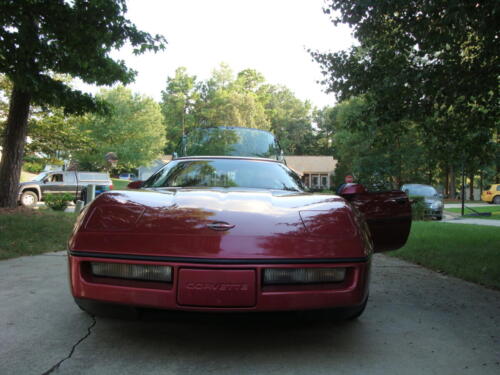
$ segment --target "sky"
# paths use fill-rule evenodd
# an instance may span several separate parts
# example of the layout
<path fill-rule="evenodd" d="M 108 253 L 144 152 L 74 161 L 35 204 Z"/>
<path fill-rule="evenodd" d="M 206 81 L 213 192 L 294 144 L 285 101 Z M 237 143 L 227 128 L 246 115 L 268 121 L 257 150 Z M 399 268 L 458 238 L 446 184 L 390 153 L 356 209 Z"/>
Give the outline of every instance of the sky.
<path fill-rule="evenodd" d="M 322 10 L 324 0 L 129 0 L 127 17 L 141 30 L 154 34 L 163 34 L 168 42 L 165 51 L 134 56 L 129 47 L 112 53 L 113 57 L 125 60 L 126 64 L 138 72 L 135 83 L 128 86 L 135 92 L 147 95 L 159 100 L 168 76 L 173 76 L 177 67 L 184 66 L 190 75 L 196 75 L 201 81 L 209 78 L 213 70 L 223 62 L 228 64 L 235 73 L 248 68 L 261 72 L 269 83 L 287 85 L 301 100 L 308 100 L 318 107 L 335 104 L 334 94 L 324 94 L 324 89 L 317 81 L 322 79 L 319 65 L 313 61 L 307 50 L 334 51 L 348 48 L 355 42 L 348 27 L 341 25 L 335 27 Z M 79 88 L 89 91 L 96 90 L 78 83 Z"/>

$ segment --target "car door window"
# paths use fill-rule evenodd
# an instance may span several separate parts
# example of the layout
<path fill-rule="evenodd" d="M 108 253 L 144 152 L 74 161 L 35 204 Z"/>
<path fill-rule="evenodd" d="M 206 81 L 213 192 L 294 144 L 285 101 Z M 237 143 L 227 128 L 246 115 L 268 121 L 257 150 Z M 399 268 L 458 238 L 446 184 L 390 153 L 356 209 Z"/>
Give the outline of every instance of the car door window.
<path fill-rule="evenodd" d="M 50 182 L 56 183 L 61 182 L 62 184 L 63 180 L 63 175 L 61 174 L 53 174 L 50 178 Z"/>

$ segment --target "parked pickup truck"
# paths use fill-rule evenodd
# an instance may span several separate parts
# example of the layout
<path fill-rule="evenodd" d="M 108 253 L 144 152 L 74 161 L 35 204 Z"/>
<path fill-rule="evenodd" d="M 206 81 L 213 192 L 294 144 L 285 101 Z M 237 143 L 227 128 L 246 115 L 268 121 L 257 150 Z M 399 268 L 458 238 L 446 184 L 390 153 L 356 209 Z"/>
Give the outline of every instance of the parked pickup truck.
<path fill-rule="evenodd" d="M 22 183 L 20 185 L 19 195 L 18 200 L 21 205 L 26 206 L 34 206 L 39 201 L 43 201 L 44 195 L 48 193 L 53 194 L 61 194 L 65 193 L 74 194 L 74 200 L 86 200 L 86 187 L 90 184 L 96 185 L 96 195 L 113 188 L 112 181 L 107 173 L 93 172 L 67 171 L 54 171 L 52 172 L 42 172 L 31 181 Z"/>

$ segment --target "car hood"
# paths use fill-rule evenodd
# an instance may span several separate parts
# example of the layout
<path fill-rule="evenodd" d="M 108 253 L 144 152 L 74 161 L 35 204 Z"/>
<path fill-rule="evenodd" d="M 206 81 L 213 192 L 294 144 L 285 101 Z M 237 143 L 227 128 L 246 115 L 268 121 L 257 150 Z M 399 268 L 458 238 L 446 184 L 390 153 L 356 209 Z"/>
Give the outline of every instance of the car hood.
<path fill-rule="evenodd" d="M 88 208 L 81 219 L 70 244 L 72 249 L 161 254 L 173 256 L 199 256 L 240 257 L 330 257 L 342 250 L 348 253 L 354 248 L 356 254 L 364 253 L 365 237 L 360 231 L 360 219 L 350 206 L 343 198 L 333 195 L 317 195 L 296 192 L 247 189 L 153 189 L 138 191 L 113 191 L 99 196 Z"/>
<path fill-rule="evenodd" d="M 40 185 L 40 182 L 38 181 L 29 181 L 25 182 L 20 182 L 19 185 L 21 187 L 37 185 Z"/>

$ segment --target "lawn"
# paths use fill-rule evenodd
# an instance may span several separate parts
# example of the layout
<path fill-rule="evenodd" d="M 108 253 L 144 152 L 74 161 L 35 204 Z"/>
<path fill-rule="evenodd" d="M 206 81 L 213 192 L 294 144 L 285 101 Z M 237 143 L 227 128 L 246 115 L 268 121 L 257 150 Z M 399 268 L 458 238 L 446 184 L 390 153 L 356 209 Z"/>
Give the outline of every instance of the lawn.
<path fill-rule="evenodd" d="M 113 184 L 113 189 L 116 190 L 122 190 L 127 189 L 127 185 L 132 181 L 117 179 L 113 178 L 112 180 Z"/>
<path fill-rule="evenodd" d="M 495 227 L 461 224 L 451 224 L 431 222 L 413 222 L 410 237 L 406 245 L 401 249 L 387 254 L 393 256 L 422 265 L 431 269 L 487 286 L 500 289 L 500 229 Z"/>
<path fill-rule="evenodd" d="M 474 207 L 471 208 L 475 211 L 473 211 L 472 210 L 465 207 L 465 215 L 472 214 L 476 211 L 479 212 L 490 212 L 493 214 L 490 216 L 471 216 L 469 217 L 484 219 L 489 219 L 500 220 L 500 206 L 496 206 Z M 445 211 L 456 213 L 461 213 L 461 208 L 445 208 Z"/>
<path fill-rule="evenodd" d="M 57 212 L 47 209 L 34 210 L 28 209 L 7 210 L 3 209 L 0 213 L 0 259 L 12 258 L 27 255 L 34 255 L 46 252 L 65 250 L 67 247 L 67 242 L 76 218 L 74 213 Z"/>

